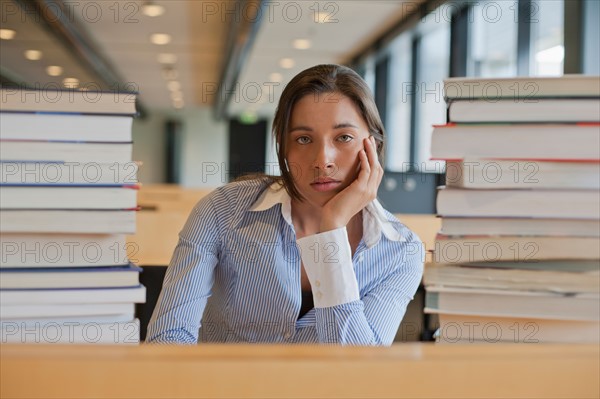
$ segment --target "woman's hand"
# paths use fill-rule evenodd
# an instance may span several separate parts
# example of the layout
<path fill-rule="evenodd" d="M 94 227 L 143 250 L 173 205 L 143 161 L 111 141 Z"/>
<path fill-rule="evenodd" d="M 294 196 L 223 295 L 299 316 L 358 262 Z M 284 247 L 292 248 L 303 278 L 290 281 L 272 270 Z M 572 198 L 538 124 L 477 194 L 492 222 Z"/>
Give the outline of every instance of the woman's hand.
<path fill-rule="evenodd" d="M 323 232 L 336 229 L 347 225 L 352 217 L 362 210 L 365 206 L 376 198 L 377 192 L 383 176 L 383 169 L 378 160 L 376 149 L 376 143 L 374 137 L 364 138 L 364 148 L 359 152 L 360 166 L 360 170 L 356 180 L 326 203 L 323 208 L 322 213 L 322 217 L 319 232 Z"/>

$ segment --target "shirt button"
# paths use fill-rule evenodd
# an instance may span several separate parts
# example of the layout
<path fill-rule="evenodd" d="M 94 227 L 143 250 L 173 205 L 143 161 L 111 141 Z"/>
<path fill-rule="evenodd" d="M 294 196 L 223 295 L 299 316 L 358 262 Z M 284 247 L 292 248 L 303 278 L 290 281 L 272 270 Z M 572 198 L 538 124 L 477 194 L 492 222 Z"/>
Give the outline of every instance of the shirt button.
<path fill-rule="evenodd" d="M 316 297 L 319 299 L 323 298 L 322 297 L 322 293 L 320 291 L 316 293 Z"/>
<path fill-rule="evenodd" d="M 315 286 L 318 287 L 320 287 L 321 284 L 319 280 L 316 280 L 315 282 Z"/>

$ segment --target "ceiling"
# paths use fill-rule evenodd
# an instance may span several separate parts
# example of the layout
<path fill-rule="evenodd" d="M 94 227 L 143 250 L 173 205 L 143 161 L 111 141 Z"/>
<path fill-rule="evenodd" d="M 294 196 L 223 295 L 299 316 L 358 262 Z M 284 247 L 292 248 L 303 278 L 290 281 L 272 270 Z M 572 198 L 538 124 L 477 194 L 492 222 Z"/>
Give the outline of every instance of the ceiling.
<path fill-rule="evenodd" d="M 164 8 L 163 15 L 152 17 L 142 14 L 142 1 L 100 1 L 80 0 L 71 4 L 64 16 L 76 22 L 95 53 L 100 55 L 119 80 L 138 90 L 142 104 L 149 110 L 173 110 L 174 104 L 185 108 L 213 105 L 215 88 L 225 68 L 225 52 L 228 33 L 235 19 L 233 12 L 239 6 L 242 17 L 257 11 L 245 2 L 179 0 L 153 1 Z M 259 30 L 241 70 L 227 113 L 233 116 L 247 111 L 271 116 L 283 85 L 302 69 L 320 63 L 344 63 L 404 17 L 403 12 L 415 8 L 406 6 L 407 1 L 319 1 L 263 1 Z M 13 40 L 0 40 L 0 63 L 2 75 L 17 83 L 62 84 L 64 77 L 76 77 L 83 87 L 99 81 L 99 74 L 81 59 L 79 49 L 58 39 L 31 11 L 18 7 L 13 0 L 0 0 L 2 12 L 1 28 L 16 30 Z M 171 35 L 171 41 L 164 45 L 151 44 L 150 37 L 153 33 L 165 33 Z M 23 54 L 28 49 L 42 50 L 43 56 L 39 61 L 28 61 Z M 293 48 L 292 43 L 297 39 L 311 40 L 311 48 L 302 50 Z M 45 72 L 48 65 L 62 66 L 63 74 L 53 78 Z M 288 69 L 279 65 L 282 58 L 290 58 L 295 62 Z M 177 104 L 172 99 L 172 90 L 178 92 L 173 97 L 183 97 Z M 39 2 L 51 12 L 52 2 Z M 179 82 L 179 91 L 176 83 L 167 84 L 172 80 Z M 315 10 L 325 13 L 316 17 Z"/>

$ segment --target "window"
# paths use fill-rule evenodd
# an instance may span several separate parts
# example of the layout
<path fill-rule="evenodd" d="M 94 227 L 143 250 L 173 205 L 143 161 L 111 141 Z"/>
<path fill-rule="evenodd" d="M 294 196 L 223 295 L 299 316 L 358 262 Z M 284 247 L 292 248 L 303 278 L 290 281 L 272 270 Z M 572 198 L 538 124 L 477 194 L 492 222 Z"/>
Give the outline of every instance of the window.
<path fill-rule="evenodd" d="M 413 101 L 415 108 L 415 141 L 414 145 L 415 151 L 414 160 L 417 171 L 442 173 L 444 169 L 444 161 L 430 161 L 430 154 L 432 125 L 446 123 L 446 106 L 443 96 L 443 80 L 449 76 L 450 39 L 450 21 L 440 21 L 430 28 L 417 40 L 417 59 L 415 75 L 416 88 Z"/>
<path fill-rule="evenodd" d="M 517 26 L 515 22 L 517 9 L 516 2 L 508 1 L 485 1 L 476 3 L 471 10 L 472 28 L 470 36 L 470 65 L 469 75 L 480 77 L 494 77 L 517 76 Z"/>
<path fill-rule="evenodd" d="M 518 30 L 517 23 L 517 1 L 484 1 L 474 3 L 469 20 L 471 24 L 470 43 L 470 59 L 468 63 L 468 76 L 483 77 L 508 77 L 517 75 L 517 34 Z"/>
<path fill-rule="evenodd" d="M 559 76 L 563 74 L 564 54 L 564 34 L 563 29 L 564 21 L 564 0 L 536 0 L 532 2 L 531 19 L 531 45 L 532 51 L 531 74 L 534 76 Z"/>
<path fill-rule="evenodd" d="M 385 165 L 386 170 L 398 172 L 404 172 L 408 170 L 411 161 L 410 156 L 411 106 L 410 99 L 411 87 L 409 87 L 411 81 L 412 47 L 412 35 L 406 33 L 399 36 L 391 42 L 389 46 L 390 60 L 388 100 L 388 108 L 386 124 L 387 142 Z"/>

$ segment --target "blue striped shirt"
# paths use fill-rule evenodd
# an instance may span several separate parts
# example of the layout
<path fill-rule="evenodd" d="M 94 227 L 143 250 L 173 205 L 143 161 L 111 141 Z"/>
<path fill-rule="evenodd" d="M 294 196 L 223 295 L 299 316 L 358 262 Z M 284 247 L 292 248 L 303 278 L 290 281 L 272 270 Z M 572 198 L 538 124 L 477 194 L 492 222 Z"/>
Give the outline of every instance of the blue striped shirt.
<path fill-rule="evenodd" d="M 276 190 L 264 180 L 257 179 L 228 184 L 213 191 L 196 205 L 181 233 L 164 281 L 162 291 L 148 328 L 147 342 L 166 343 L 227 342 L 310 343 L 333 343 L 363 345 L 391 345 L 406 309 L 421 281 L 424 256 L 423 246 L 418 237 L 374 201 L 363 210 L 363 236 L 355 252 L 351 255 L 345 228 L 297 240 L 291 218 L 290 196 L 282 189 Z M 298 320 L 301 303 L 301 261 L 305 266 L 315 297 L 315 307 Z"/>

